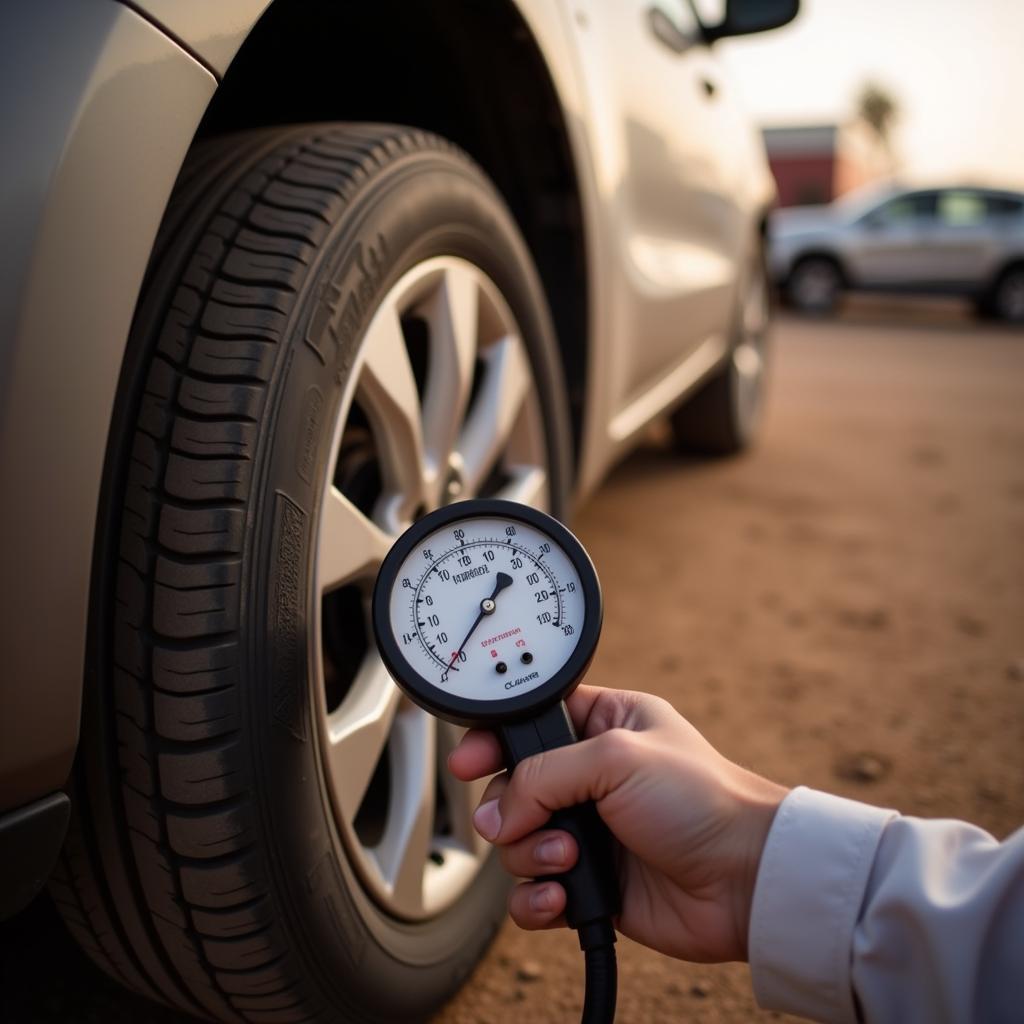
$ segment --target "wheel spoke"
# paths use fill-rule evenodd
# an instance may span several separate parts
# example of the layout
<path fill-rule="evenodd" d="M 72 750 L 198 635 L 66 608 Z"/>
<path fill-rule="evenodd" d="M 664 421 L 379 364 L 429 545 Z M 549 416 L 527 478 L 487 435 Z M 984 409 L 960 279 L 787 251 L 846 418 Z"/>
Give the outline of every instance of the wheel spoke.
<path fill-rule="evenodd" d="M 456 266 L 447 269 L 432 302 L 424 309 L 429 322 L 431 343 L 430 367 L 423 410 L 425 446 L 428 482 L 432 498 L 437 502 L 447 474 L 449 457 L 457 440 L 472 382 L 477 343 L 477 321 L 480 287 L 469 269 Z"/>
<path fill-rule="evenodd" d="M 419 396 L 398 313 L 393 304 L 385 304 L 374 316 L 364 341 L 365 359 L 359 380 L 358 393 L 370 418 L 379 451 L 385 496 L 384 520 L 397 531 L 403 518 L 419 505 L 424 497 L 423 463 L 424 447 Z"/>
<path fill-rule="evenodd" d="M 475 855 L 483 855 L 487 850 L 488 845 L 473 826 L 472 816 L 481 799 L 489 779 L 485 778 L 466 783 L 459 781 L 447 771 L 441 771 L 440 777 L 448 807 L 452 842 Z M 439 720 L 437 724 L 438 766 L 446 765 L 448 756 L 464 735 L 466 729 Z"/>
<path fill-rule="evenodd" d="M 498 456 L 503 449 L 531 385 L 531 373 L 522 341 L 516 335 L 508 335 L 485 352 L 483 357 L 486 365 L 483 383 L 462 433 L 459 446 L 465 466 L 466 489 L 468 494 L 476 494 Z"/>
<path fill-rule="evenodd" d="M 391 545 L 392 540 L 336 488 L 331 486 L 323 507 L 318 540 L 316 576 L 319 589 L 325 591 L 366 575 L 379 566 Z"/>
<path fill-rule="evenodd" d="M 366 657 L 344 701 L 328 718 L 329 764 L 334 789 L 344 817 L 350 823 L 354 820 L 387 742 L 401 697 L 400 692 L 389 676 L 378 654 L 374 651 Z"/>
<path fill-rule="evenodd" d="M 391 735 L 391 802 L 383 839 L 375 852 L 385 879 L 391 888 L 394 902 L 415 911 L 422 909 L 424 901 L 424 878 L 433 836 L 435 800 L 436 744 L 436 723 L 433 717 L 419 709 L 410 707 L 396 716 Z"/>
<path fill-rule="evenodd" d="M 520 468 L 514 468 L 511 473 L 511 478 L 506 485 L 499 490 L 495 497 L 506 500 L 513 501 L 543 509 L 548 508 L 549 502 L 548 481 L 546 472 L 542 468 L 529 466 Z"/>

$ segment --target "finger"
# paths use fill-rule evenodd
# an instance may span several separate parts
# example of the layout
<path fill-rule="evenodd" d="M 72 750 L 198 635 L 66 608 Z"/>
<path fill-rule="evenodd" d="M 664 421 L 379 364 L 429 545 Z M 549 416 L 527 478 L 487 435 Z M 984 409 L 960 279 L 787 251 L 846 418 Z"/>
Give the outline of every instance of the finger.
<path fill-rule="evenodd" d="M 571 834 L 558 830 L 541 830 L 500 850 L 503 868 L 514 877 L 528 878 L 565 871 L 572 867 L 578 859 L 578 847 Z"/>
<path fill-rule="evenodd" d="M 554 881 L 520 883 L 514 888 L 509 897 L 508 906 L 510 916 L 521 929 L 534 930 L 565 926 L 564 911 L 566 899 L 564 888 Z"/>
<path fill-rule="evenodd" d="M 500 828 L 500 799 L 508 785 L 508 777 L 506 773 L 502 773 L 490 779 L 479 802 L 478 806 L 473 815 L 474 826 L 479 834 L 488 841 L 493 841 Z"/>
<path fill-rule="evenodd" d="M 500 771 L 503 766 L 503 755 L 497 739 L 491 730 L 472 729 L 468 731 L 448 757 L 448 766 L 453 775 L 463 781 L 471 781 Z"/>
<path fill-rule="evenodd" d="M 487 804 L 487 815 L 482 804 L 475 820 L 482 834 L 503 847 L 544 826 L 554 811 L 591 800 L 601 801 L 630 776 L 637 762 L 637 735 L 623 729 L 615 729 L 568 746 L 546 751 L 523 760 L 513 773 L 497 804 Z M 494 835 L 487 835 L 484 824 Z M 486 815 L 487 823 L 479 820 Z"/>
<path fill-rule="evenodd" d="M 485 806 L 486 804 L 498 801 L 508 787 L 509 777 L 506 773 L 501 773 L 491 778 L 488 782 L 479 801 L 478 808 Z"/>
<path fill-rule="evenodd" d="M 566 705 L 577 733 L 581 736 L 587 735 L 586 730 L 589 717 L 597 701 L 604 695 L 618 692 L 588 685 L 580 684 L 566 700 Z"/>
<path fill-rule="evenodd" d="M 608 689 L 589 686 L 579 686 L 566 703 L 578 735 L 588 739 L 615 728 L 638 730 L 647 727 L 657 718 L 666 712 L 673 714 L 670 705 L 658 698 L 634 691 Z"/>

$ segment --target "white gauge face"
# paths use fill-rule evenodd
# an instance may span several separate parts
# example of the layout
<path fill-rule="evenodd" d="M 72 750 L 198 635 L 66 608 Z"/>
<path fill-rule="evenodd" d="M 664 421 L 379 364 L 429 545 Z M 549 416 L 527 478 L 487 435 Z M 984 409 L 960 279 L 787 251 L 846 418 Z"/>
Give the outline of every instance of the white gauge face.
<path fill-rule="evenodd" d="M 549 681 L 568 661 L 580 638 L 585 612 L 584 597 L 579 575 L 566 553 L 546 534 L 519 520 L 496 517 L 460 519 L 429 534 L 404 560 L 395 580 L 389 603 L 390 625 L 397 646 L 411 666 L 423 677 L 446 692 L 473 700 L 500 700 L 526 693 Z"/>

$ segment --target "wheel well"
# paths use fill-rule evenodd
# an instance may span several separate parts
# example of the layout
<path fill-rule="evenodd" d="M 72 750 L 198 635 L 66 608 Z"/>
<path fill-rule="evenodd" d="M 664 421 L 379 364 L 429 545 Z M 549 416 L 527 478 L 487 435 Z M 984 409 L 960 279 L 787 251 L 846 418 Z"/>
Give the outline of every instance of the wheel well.
<path fill-rule="evenodd" d="M 342 4 L 332 0 L 276 0 L 252 30 L 227 72 L 200 126 L 198 138 L 261 125 L 328 120 L 383 121 L 407 124 L 435 132 L 458 144 L 482 166 L 505 198 L 529 246 L 543 284 L 560 343 L 572 420 L 574 447 L 578 454 L 587 369 L 587 279 L 581 207 L 565 122 L 551 78 L 533 37 L 511 0 L 457 0 L 419 5 L 387 0 L 367 4 Z"/>

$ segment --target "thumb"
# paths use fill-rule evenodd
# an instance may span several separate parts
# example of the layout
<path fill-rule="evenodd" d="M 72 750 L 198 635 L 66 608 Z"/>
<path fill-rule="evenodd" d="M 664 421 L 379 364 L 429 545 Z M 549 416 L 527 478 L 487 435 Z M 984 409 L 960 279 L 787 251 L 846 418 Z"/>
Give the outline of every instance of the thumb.
<path fill-rule="evenodd" d="M 501 823 L 492 841 L 499 845 L 512 843 L 543 826 L 554 811 L 591 800 L 600 801 L 625 781 L 635 766 L 635 733 L 617 728 L 583 741 L 537 754 L 522 761 L 515 769 L 497 805 Z"/>

